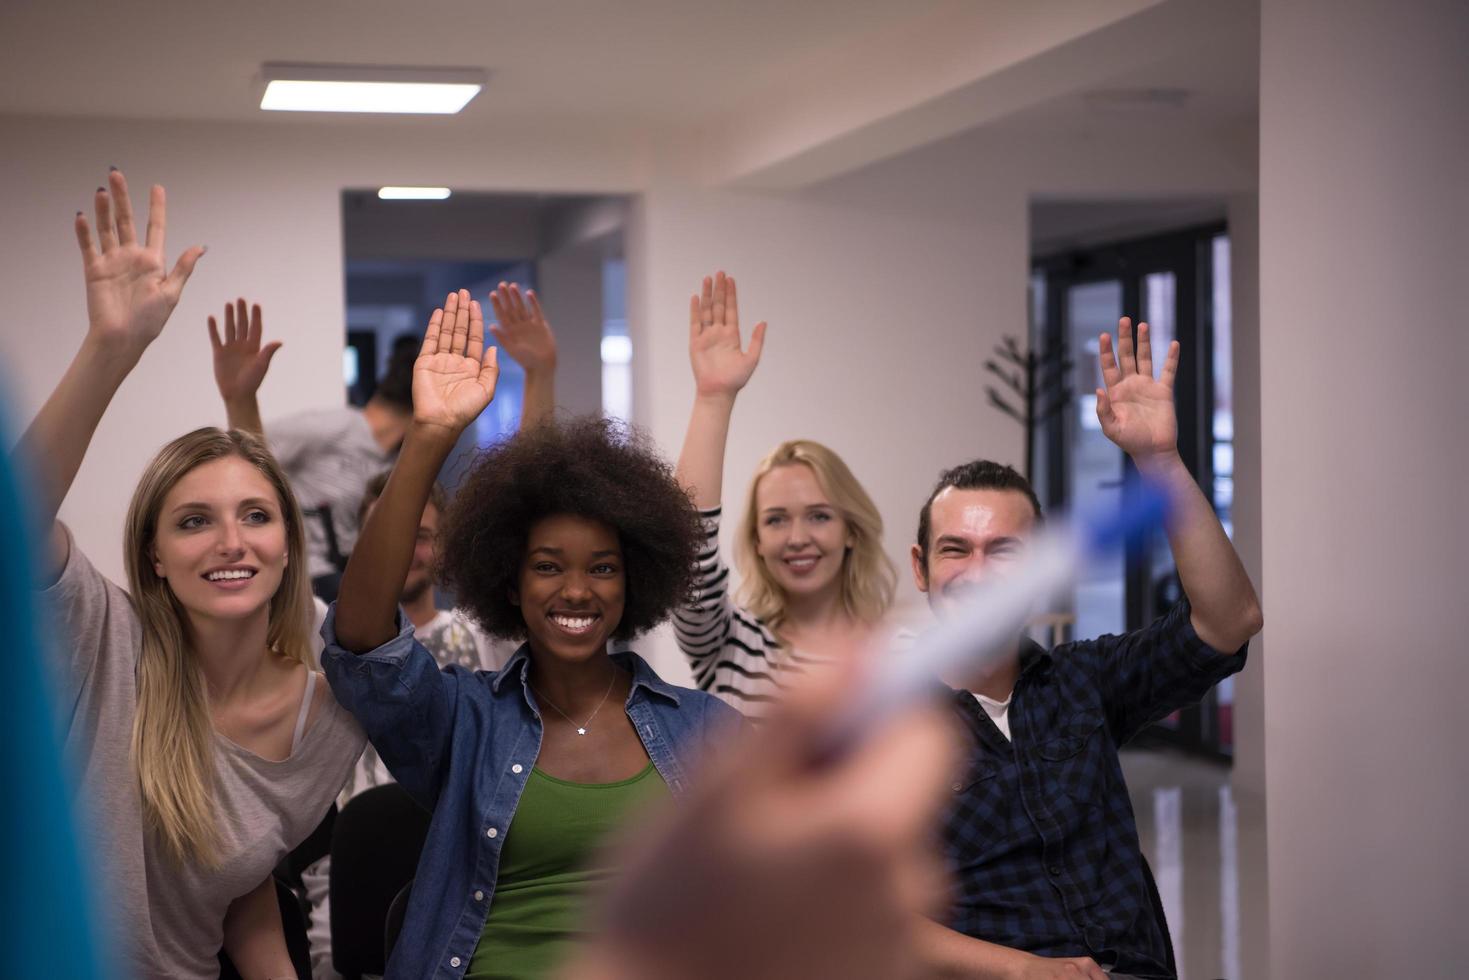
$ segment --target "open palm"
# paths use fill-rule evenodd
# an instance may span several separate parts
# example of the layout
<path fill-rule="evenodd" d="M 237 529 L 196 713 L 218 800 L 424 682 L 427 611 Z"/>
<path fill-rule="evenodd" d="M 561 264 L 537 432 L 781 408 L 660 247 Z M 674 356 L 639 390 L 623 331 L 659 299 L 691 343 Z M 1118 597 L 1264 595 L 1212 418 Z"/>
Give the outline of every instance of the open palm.
<path fill-rule="evenodd" d="M 1135 345 L 1130 320 L 1125 317 L 1119 320 L 1117 348 L 1115 355 L 1110 336 L 1103 333 L 1100 338 L 1100 363 L 1106 388 L 1097 390 L 1097 413 L 1104 435 L 1135 459 L 1177 451 L 1177 420 L 1173 390 L 1179 356 L 1179 344 L 1175 341 L 1170 344 L 1159 379 L 1153 377 L 1153 361 L 1148 324 L 1139 323 Z"/>
<path fill-rule="evenodd" d="M 745 386 L 758 364 L 763 346 L 766 324 L 759 322 L 753 330 L 748 350 L 742 349 L 741 343 L 736 285 L 734 279 L 720 272 L 713 279 L 706 277 L 703 281 L 701 294 L 690 298 L 690 356 L 698 395 L 735 395 Z"/>
<path fill-rule="evenodd" d="M 126 181 L 121 171 L 111 171 L 108 188 L 99 188 L 95 197 L 96 241 L 86 217 L 79 211 L 74 225 L 83 260 L 89 322 L 91 335 L 109 344 L 140 350 L 157 337 L 180 298 L 182 289 L 204 249 L 196 247 L 184 251 L 170 272 L 165 265 L 166 202 L 163 187 L 155 185 L 151 190 L 149 219 L 144 242 L 138 242 Z"/>
<path fill-rule="evenodd" d="M 493 399 L 498 375 L 497 355 L 494 347 L 484 348 L 484 323 L 480 303 L 471 300 L 467 289 L 449 294 L 443 308 L 433 311 L 419 356 L 415 362 L 412 387 L 414 423 L 442 427 L 458 434 L 479 416 Z"/>
<path fill-rule="evenodd" d="M 262 383 L 272 358 L 282 343 L 277 341 L 262 345 L 263 324 L 261 307 L 257 303 L 247 309 L 246 299 L 240 298 L 233 304 L 226 304 L 223 333 L 213 315 L 208 318 L 216 384 L 224 401 L 228 403 L 236 399 L 254 396 Z"/>
<path fill-rule="evenodd" d="M 498 323 L 490 326 L 491 332 L 504 350 L 519 363 L 527 373 L 538 371 L 554 371 L 557 358 L 557 348 L 554 335 L 534 291 L 528 289 L 523 296 L 517 285 L 503 282 L 488 295 Z"/>

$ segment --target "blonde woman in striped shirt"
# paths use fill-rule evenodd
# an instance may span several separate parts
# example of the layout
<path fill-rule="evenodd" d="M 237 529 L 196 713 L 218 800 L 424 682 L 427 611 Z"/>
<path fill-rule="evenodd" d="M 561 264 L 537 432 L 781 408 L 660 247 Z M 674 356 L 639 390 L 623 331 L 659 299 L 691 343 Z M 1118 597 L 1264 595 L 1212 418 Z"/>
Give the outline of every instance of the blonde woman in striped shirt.
<path fill-rule="evenodd" d="M 834 661 L 875 638 L 895 594 L 896 570 L 882 549 L 882 520 L 875 504 L 838 455 L 819 443 L 803 439 L 781 443 L 761 462 L 751 482 L 736 539 L 736 562 L 743 584 L 732 597 L 728 571 L 718 548 L 724 456 L 734 401 L 758 365 L 767 324 L 756 324 L 747 350 L 741 345 L 735 280 L 722 273 L 703 281 L 701 293 L 690 298 L 690 356 L 696 382 L 696 399 L 676 472 L 680 483 L 691 492 L 706 524 L 707 544 L 700 556 L 696 598 L 674 615 L 675 634 L 700 688 L 714 693 L 750 717 L 760 717 L 798 675 L 825 662 Z"/>

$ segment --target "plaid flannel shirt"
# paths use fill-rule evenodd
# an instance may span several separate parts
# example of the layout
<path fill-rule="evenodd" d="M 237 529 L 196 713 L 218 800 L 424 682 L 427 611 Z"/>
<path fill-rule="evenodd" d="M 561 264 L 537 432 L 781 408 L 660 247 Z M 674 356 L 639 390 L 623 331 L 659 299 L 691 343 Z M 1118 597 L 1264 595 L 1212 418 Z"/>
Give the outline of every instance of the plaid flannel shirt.
<path fill-rule="evenodd" d="M 947 925 L 965 935 L 1047 957 L 1091 956 L 1106 968 L 1142 977 L 1172 978 L 1159 908 L 1155 905 L 1117 750 L 1144 727 L 1199 699 L 1216 683 L 1244 667 L 1246 647 L 1232 655 L 1212 649 L 1199 638 L 1192 626 L 1186 599 L 1148 627 L 1128 634 L 1060 645 L 1050 652 L 1023 640 L 1020 670 L 1008 716 L 1013 741 L 1007 741 L 970 693 L 953 691 L 953 704 L 972 740 L 973 762 L 958 782 L 944 824 L 944 850 L 958 881 Z"/>

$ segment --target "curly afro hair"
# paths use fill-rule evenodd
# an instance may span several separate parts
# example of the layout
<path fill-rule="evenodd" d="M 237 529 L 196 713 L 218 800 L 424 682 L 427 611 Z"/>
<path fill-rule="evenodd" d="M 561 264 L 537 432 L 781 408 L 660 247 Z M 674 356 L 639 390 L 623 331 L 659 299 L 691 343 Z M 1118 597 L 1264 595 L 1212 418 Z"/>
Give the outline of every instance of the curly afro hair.
<path fill-rule="evenodd" d="M 625 611 L 613 637 L 625 641 L 658 625 L 691 596 L 696 561 L 705 537 L 696 509 L 646 435 L 621 423 L 592 416 L 549 421 L 521 432 L 481 454 L 456 491 L 441 526 L 439 579 L 490 636 L 523 640 L 527 629 L 520 609 L 508 598 L 517 585 L 531 526 L 541 518 L 568 513 L 599 521 L 618 532 L 626 578 Z"/>

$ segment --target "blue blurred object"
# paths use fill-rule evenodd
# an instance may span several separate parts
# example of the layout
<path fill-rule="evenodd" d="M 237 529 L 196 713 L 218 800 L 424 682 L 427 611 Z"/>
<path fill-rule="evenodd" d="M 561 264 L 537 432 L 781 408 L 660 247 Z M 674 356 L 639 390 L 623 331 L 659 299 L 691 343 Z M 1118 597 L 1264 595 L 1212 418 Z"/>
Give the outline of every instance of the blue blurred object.
<path fill-rule="evenodd" d="M 973 677 L 1013 649 L 1026 621 L 1038 604 L 1074 580 L 1086 563 L 1123 546 L 1166 520 L 1172 503 L 1164 488 L 1141 481 L 1123 496 L 1122 506 L 1114 512 L 1092 512 L 1045 524 L 1031 538 L 1024 557 L 1010 573 L 988 579 L 981 587 L 969 589 L 962 603 L 924 632 L 907 652 L 894 651 L 877 661 L 833 726 L 819 757 L 830 760 L 872 734 L 905 707 L 934 693 L 937 680 L 961 672 Z"/>
<path fill-rule="evenodd" d="M 10 631 L 5 683 L 0 686 L 0 840 L 4 872 L 0 879 L 0 977 L 100 980 L 104 975 L 99 958 L 101 937 L 96 914 L 96 896 L 89 891 L 84 869 L 96 864 L 81 852 L 76 816 L 72 812 L 40 632 L 34 617 L 30 530 L 18 478 L 6 453 L 0 453 L 0 619 Z M 119 978 L 119 970 L 113 967 L 104 976 Z M 0 434 L 9 432 L 0 416 Z"/>
<path fill-rule="evenodd" d="M 1172 511 L 1172 500 L 1159 485 L 1142 478 L 1127 481 L 1121 507 L 1111 511 L 1096 510 L 1078 514 L 1074 523 L 1081 553 L 1087 561 L 1139 542 L 1151 530 L 1166 523 Z"/>

